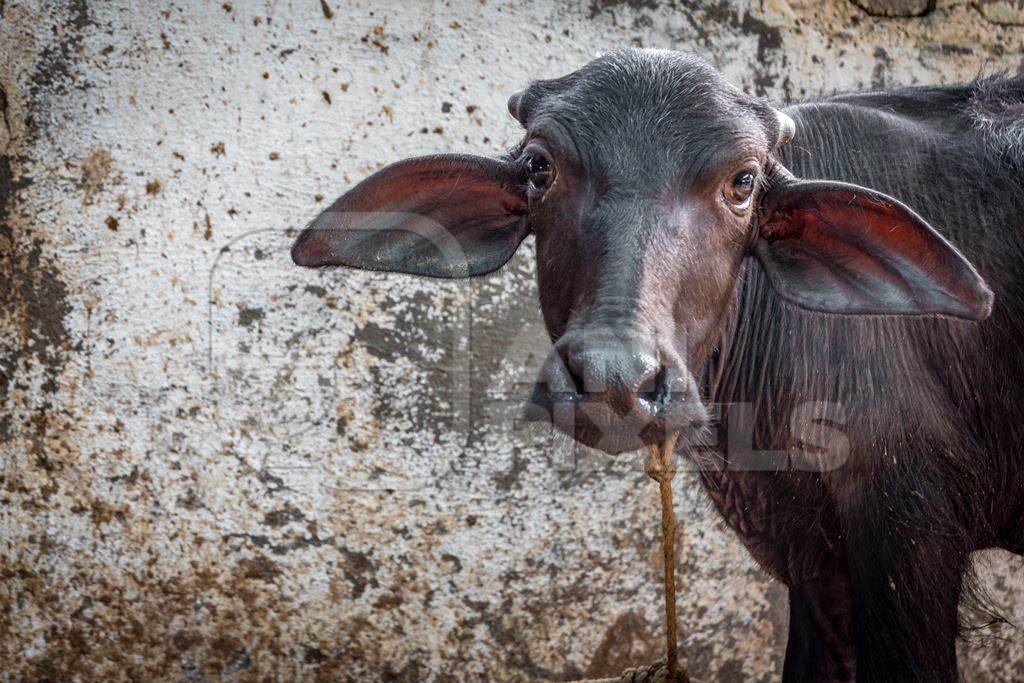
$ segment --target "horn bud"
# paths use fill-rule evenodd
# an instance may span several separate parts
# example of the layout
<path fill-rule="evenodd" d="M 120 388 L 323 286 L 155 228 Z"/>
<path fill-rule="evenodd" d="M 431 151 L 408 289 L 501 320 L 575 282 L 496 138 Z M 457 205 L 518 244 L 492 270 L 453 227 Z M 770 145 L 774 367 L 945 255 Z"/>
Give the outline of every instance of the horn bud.
<path fill-rule="evenodd" d="M 778 136 L 775 147 L 780 147 L 790 142 L 794 137 L 796 128 L 794 120 L 789 116 L 778 109 L 774 110 L 778 125 Z"/>

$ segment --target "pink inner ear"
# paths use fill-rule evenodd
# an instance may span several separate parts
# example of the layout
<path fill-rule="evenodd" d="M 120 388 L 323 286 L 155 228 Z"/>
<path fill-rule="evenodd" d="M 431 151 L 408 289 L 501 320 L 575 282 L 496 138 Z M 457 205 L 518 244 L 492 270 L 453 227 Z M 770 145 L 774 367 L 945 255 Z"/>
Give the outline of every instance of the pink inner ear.
<path fill-rule="evenodd" d="M 780 239 L 798 238 L 802 236 L 806 219 L 806 212 L 801 210 L 776 210 L 767 222 L 760 227 L 760 236 L 770 242 Z"/>
<path fill-rule="evenodd" d="M 961 254 L 919 216 L 894 199 L 866 189 L 841 183 L 792 181 L 771 190 L 765 200 L 767 218 L 760 228 L 761 241 L 754 246 L 778 293 L 793 302 L 810 309 L 837 313 L 946 314 L 975 319 L 987 316 L 992 297 L 981 278 Z"/>
<path fill-rule="evenodd" d="M 821 251 L 833 250 L 837 256 L 854 260 L 863 269 L 876 269 L 889 272 L 890 277 L 899 278 L 898 262 L 910 262 L 954 288 L 958 286 L 958 270 L 955 261 L 963 258 L 926 223 L 915 215 L 906 213 L 897 205 L 863 194 L 851 193 L 845 202 L 827 202 L 792 211 L 789 228 L 789 238 L 817 242 Z"/>
<path fill-rule="evenodd" d="M 479 157 L 445 155 L 406 160 L 386 167 L 337 200 L 331 208 L 338 211 L 363 212 L 405 212 L 432 217 L 442 223 L 457 222 L 468 215 L 477 218 L 524 214 L 527 209 L 525 199 L 515 187 L 515 181 L 508 163 Z"/>
<path fill-rule="evenodd" d="M 312 267 L 334 265 L 444 277 L 455 277 L 487 273 L 505 264 L 529 230 L 526 198 L 520 186 L 519 166 L 510 160 L 461 155 L 441 155 L 400 161 L 377 172 L 335 201 L 298 237 L 291 253 L 296 264 Z"/>

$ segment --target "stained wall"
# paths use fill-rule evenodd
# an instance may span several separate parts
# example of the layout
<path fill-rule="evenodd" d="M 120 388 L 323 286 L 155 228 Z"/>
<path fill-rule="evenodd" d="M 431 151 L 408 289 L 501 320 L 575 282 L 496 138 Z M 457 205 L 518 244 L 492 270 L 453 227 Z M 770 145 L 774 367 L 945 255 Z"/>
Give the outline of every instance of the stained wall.
<path fill-rule="evenodd" d="M 633 459 L 609 460 L 520 423 L 516 409 L 547 349 L 537 310 L 530 241 L 505 271 L 465 284 L 389 275 L 296 269 L 286 253 L 294 233 L 344 189 L 387 162 L 437 150 L 498 154 L 518 138 L 504 100 L 531 79 L 562 75 L 611 47 L 634 45 L 691 49 L 709 58 L 740 88 L 783 102 L 837 89 L 958 81 L 988 70 L 1024 67 L 1024 12 L 1019 3 L 763 0 L 430 1 L 296 0 L 289 2 L 0 2 L 0 613 L 0 680 L 563 680 L 611 674 L 653 658 L 661 651 L 657 497 Z M 679 481 L 684 653 L 700 680 L 777 680 L 786 637 L 786 595 L 749 560 L 689 475 Z M 1024 676 L 1024 639 L 1006 629 L 963 652 L 967 680 L 1008 680 Z M 983 581 L 1006 616 L 1024 618 L 1024 567 L 1019 559 L 992 553 L 982 558 Z"/>

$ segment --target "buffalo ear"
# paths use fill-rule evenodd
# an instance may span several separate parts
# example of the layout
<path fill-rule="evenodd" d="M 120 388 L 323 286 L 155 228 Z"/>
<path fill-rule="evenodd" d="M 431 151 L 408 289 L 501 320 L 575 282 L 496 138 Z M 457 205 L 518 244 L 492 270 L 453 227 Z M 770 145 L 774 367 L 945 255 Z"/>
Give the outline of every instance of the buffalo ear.
<path fill-rule="evenodd" d="M 786 300 L 808 310 L 841 314 L 893 314 L 912 315 L 939 314 L 980 321 L 990 314 L 994 295 L 968 260 L 914 211 L 890 196 L 859 186 L 839 182 L 798 180 L 783 170 L 771 179 L 770 188 L 763 198 L 759 215 L 759 232 L 753 246 L 754 255 L 760 260 L 775 291 Z"/>
<path fill-rule="evenodd" d="M 291 251 L 295 264 L 308 267 L 339 265 L 378 271 L 390 271 L 444 278 L 473 276 L 495 271 L 507 262 L 530 230 L 527 215 L 527 203 L 516 162 L 468 155 L 439 155 L 405 160 L 381 169 L 339 198 L 298 236 Z"/>

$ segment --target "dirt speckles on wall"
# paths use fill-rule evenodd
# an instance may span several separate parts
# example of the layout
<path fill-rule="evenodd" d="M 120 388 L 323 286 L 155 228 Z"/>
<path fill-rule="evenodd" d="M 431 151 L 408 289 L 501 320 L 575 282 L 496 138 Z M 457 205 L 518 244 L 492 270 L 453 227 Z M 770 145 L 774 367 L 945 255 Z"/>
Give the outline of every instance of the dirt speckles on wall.
<path fill-rule="evenodd" d="M 521 425 L 516 410 L 547 350 L 532 275 L 532 240 L 499 274 L 465 283 L 292 267 L 287 250 L 296 231 L 349 185 L 391 160 L 443 150 L 500 154 L 520 135 L 504 108 L 507 96 L 531 80 L 565 74 L 607 48 L 636 45 L 697 50 L 747 91 L 784 101 L 835 89 L 962 80 L 985 68 L 1019 68 L 1024 41 L 1011 4 L 942 0 L 921 17 L 875 18 L 848 0 L 572 2 L 459 0 L 448 4 L 318 0 L 286 6 L 189 2 L 157 7 L 127 3 L 0 2 L 0 445 L 0 659 L 13 679 L 390 678 L 396 680 L 551 680 L 606 675 L 646 660 L 661 648 L 656 494 L 634 462 L 606 458 Z M 786 631 L 784 590 L 765 578 L 710 510 L 692 477 L 679 485 L 685 594 L 681 598 L 685 652 L 699 678 L 726 680 L 777 680 Z M 986 648 L 965 646 L 965 676 L 971 680 L 1011 679 L 1024 663 L 1022 641 L 1009 634 Z M 1021 562 L 991 554 L 982 574 L 1006 613 L 1023 617 Z"/>

